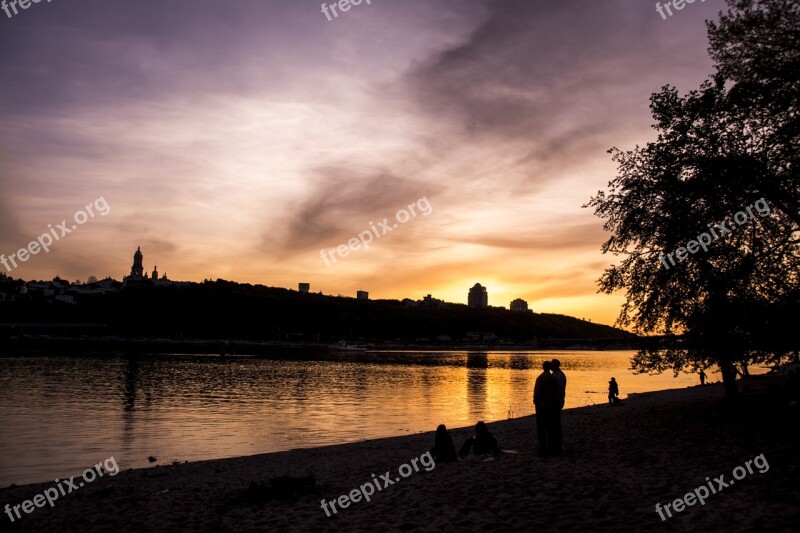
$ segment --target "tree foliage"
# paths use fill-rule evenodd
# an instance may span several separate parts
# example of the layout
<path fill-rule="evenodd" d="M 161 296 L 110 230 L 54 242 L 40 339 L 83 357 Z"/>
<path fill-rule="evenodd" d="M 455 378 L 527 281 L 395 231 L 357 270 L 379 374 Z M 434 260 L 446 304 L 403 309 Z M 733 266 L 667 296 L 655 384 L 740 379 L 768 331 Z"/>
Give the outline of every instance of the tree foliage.
<path fill-rule="evenodd" d="M 607 269 L 598 282 L 602 292 L 627 291 L 627 297 L 617 322 L 641 332 L 681 333 L 680 340 L 638 353 L 632 362 L 634 371 L 692 370 L 719 363 L 729 394 L 735 393 L 734 366 L 779 359 L 800 346 L 800 340 L 786 317 L 797 317 L 800 288 L 800 181 L 798 177 L 800 38 L 800 4 L 790 0 L 729 0 L 729 11 L 708 24 L 711 56 L 717 71 L 697 89 L 682 97 L 674 87 L 666 86 L 651 97 L 651 108 L 658 136 L 656 141 L 629 151 L 609 150 L 618 166 L 618 176 L 587 203 L 605 223 L 604 228 L 612 234 L 601 250 L 622 257 L 622 262 Z M 724 221 L 729 221 L 727 233 L 674 266 L 663 258 Z M 769 215 L 754 214 L 742 224 L 731 222 L 735 214 L 759 203 L 769 207 Z"/>

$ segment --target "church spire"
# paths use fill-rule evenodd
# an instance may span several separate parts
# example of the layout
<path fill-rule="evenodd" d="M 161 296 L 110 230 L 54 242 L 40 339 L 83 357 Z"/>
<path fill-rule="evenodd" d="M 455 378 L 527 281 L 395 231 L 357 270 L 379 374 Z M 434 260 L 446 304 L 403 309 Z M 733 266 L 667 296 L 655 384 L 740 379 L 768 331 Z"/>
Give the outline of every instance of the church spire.
<path fill-rule="evenodd" d="M 131 272 L 130 277 L 136 279 L 140 279 L 144 277 L 143 262 L 143 255 L 139 247 L 137 247 L 137 251 L 134 253 L 133 260 L 133 264 L 131 268 Z"/>

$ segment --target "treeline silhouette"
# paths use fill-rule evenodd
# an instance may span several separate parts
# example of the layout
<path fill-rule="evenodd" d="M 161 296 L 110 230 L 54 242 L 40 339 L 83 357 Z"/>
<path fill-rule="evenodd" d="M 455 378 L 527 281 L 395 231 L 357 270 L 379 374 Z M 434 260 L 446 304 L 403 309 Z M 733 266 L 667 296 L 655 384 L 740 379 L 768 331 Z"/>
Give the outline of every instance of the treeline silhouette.
<path fill-rule="evenodd" d="M 534 339 L 633 338 L 628 332 L 562 315 L 512 312 L 501 308 L 472 309 L 460 304 L 449 304 L 443 308 L 410 307 L 398 300 L 358 300 L 351 298 L 302 293 L 285 289 L 218 280 L 178 287 L 139 287 L 102 295 L 76 295 L 77 306 L 36 297 L 0 304 L 0 323 L 104 324 L 95 334 L 140 337 L 270 340 L 321 342 L 343 339 L 355 339 L 412 342 L 446 336 L 454 342 L 466 342 L 468 333 L 492 334 L 499 339 L 529 343 Z M 487 339 L 471 337 L 476 343 Z"/>

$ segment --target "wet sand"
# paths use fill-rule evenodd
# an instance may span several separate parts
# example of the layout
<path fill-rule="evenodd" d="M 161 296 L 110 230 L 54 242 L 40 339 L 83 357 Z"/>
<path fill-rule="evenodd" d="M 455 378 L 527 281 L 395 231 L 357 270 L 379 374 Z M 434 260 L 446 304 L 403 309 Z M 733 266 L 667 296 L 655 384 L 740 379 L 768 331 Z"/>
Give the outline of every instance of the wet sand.
<path fill-rule="evenodd" d="M 538 459 L 534 417 L 524 417 L 488 424 L 503 450 L 518 451 L 489 461 L 473 460 L 437 465 L 428 472 L 423 467 L 371 496 L 371 501 L 353 502 L 328 518 L 320 502 L 333 500 L 390 471 L 390 478 L 398 478 L 398 467 L 425 453 L 433 445 L 433 432 L 310 449 L 131 470 L 99 479 L 70 494 L 11 523 L 7 515 L 0 516 L 0 530 L 23 531 L 365 531 L 640 531 L 661 528 L 668 530 L 796 531 L 800 522 L 800 471 L 797 451 L 800 440 L 800 409 L 766 396 L 750 396 L 736 406 L 724 401 L 721 384 L 631 396 L 622 407 L 600 405 L 564 411 L 565 454 L 561 457 Z M 656 502 L 663 506 L 724 474 L 726 484 L 733 480 L 733 469 L 762 454 L 770 467 L 764 474 L 757 470 L 707 498 L 703 506 L 696 504 L 662 521 L 655 509 Z M 279 499 L 248 486 L 280 476 L 302 476 L 315 475 L 315 493 Z M 0 489 L 0 505 L 17 505 L 54 485 L 50 483 Z M 472 432 L 471 428 L 450 429 L 457 448 Z"/>

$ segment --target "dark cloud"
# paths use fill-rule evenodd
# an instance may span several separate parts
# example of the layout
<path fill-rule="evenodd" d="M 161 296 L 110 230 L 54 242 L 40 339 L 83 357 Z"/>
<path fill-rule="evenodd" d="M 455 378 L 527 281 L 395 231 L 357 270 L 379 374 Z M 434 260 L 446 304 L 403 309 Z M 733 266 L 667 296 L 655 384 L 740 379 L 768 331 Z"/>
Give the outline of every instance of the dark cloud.
<path fill-rule="evenodd" d="M 407 85 L 424 112 L 450 124 L 454 132 L 460 132 L 474 143 L 499 142 L 520 143 L 518 164 L 528 167 L 530 180 L 541 182 L 554 178 L 554 170 L 585 159 L 588 153 L 600 154 L 618 141 L 611 132 L 628 128 L 646 113 L 649 94 L 665 83 L 681 81 L 671 78 L 679 64 L 705 62 L 704 41 L 687 42 L 679 54 L 664 54 L 664 31 L 671 31 L 655 13 L 651 4 L 616 0 L 601 2 L 532 2 L 525 0 L 486 1 L 488 16 L 464 42 L 440 51 L 423 61 L 406 76 Z M 706 12 L 686 10 L 682 15 L 696 19 Z M 673 30 L 686 21 L 670 21 Z"/>
<path fill-rule="evenodd" d="M 396 212 L 422 197 L 434 194 L 437 187 L 416 180 L 395 175 L 388 169 L 381 169 L 370 172 L 351 167 L 339 166 L 328 166 L 312 170 L 308 179 L 310 190 L 298 205 L 290 209 L 292 214 L 281 231 L 282 237 L 281 248 L 289 253 L 328 246 L 335 246 L 369 228 L 369 221 L 380 222 L 385 217 L 393 218 Z M 272 229 L 264 234 L 265 246 L 269 249 L 275 242 L 276 234 Z"/>

